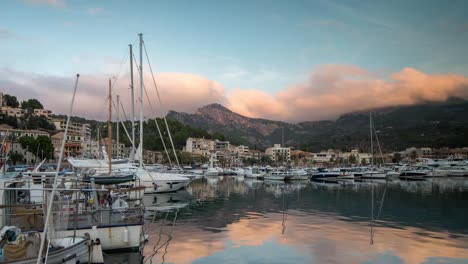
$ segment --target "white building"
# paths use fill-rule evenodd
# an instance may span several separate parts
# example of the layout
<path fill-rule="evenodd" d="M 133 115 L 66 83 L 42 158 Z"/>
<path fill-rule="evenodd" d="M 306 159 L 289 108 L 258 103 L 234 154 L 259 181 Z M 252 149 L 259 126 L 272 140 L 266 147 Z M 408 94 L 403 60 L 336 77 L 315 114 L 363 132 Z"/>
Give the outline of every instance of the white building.
<path fill-rule="evenodd" d="M 14 117 L 18 118 L 21 118 L 24 114 L 25 111 L 23 109 L 19 108 L 14 108 L 6 106 L 2 106 L 1 108 L 1 112 L 7 114 L 5 115 Z"/>
<path fill-rule="evenodd" d="M 352 152 L 343 152 L 338 156 L 348 161 L 351 156 L 354 156 L 357 164 L 365 163 L 366 164 L 370 163 L 371 155 L 368 153 L 360 153 L 359 150 L 356 149 L 352 150 L 350 151 Z"/>
<path fill-rule="evenodd" d="M 274 146 L 266 149 L 265 152 L 265 154 L 269 156 L 273 161 L 277 161 L 288 162 L 291 160 L 291 148 L 281 147 L 281 144 L 274 144 Z"/>
<path fill-rule="evenodd" d="M 52 113 L 52 111 L 51 110 L 41 109 L 34 109 L 34 114 L 37 116 L 45 116 L 46 118 L 50 118 L 49 117 Z"/>
<path fill-rule="evenodd" d="M 85 138 L 89 138 L 91 134 L 91 129 L 90 124 L 82 123 L 70 122 L 69 125 L 68 132 L 71 134 L 78 134 L 84 136 Z M 66 120 L 64 119 L 53 119 L 52 122 L 55 126 L 57 130 L 65 130 L 66 124 Z"/>
<path fill-rule="evenodd" d="M 214 150 L 215 142 L 212 140 L 201 138 L 191 138 L 191 137 L 187 139 L 186 144 L 184 151 L 196 154 L 199 154 L 208 157 Z"/>
<path fill-rule="evenodd" d="M 337 155 L 336 153 L 328 151 L 323 151 L 319 153 L 314 153 L 313 156 L 313 160 L 319 163 L 330 162 L 336 159 Z"/>
<path fill-rule="evenodd" d="M 235 148 L 235 152 L 241 157 L 249 156 L 250 152 L 249 153 L 249 148 L 248 146 L 240 145 Z"/>
<path fill-rule="evenodd" d="M 5 124 L 1 124 L 0 127 L 0 138 L 4 139 L 3 138 L 8 134 L 8 135 L 12 135 L 17 138 L 23 136 L 29 136 L 35 138 L 37 138 L 37 136 L 45 136 L 49 137 L 50 136 L 48 132 L 37 130 L 30 130 L 14 129 L 10 126 Z"/>

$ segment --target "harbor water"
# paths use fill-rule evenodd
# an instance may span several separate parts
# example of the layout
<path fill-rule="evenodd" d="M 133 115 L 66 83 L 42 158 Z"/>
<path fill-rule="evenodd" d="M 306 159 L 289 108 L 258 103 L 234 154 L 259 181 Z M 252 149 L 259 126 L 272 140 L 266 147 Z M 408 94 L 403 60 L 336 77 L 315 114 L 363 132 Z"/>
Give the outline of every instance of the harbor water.
<path fill-rule="evenodd" d="M 196 178 L 185 190 L 174 193 L 151 195 L 144 197 L 147 206 L 145 231 L 148 235 L 148 241 L 144 248 L 143 263 L 360 263 L 468 263 L 468 180 L 461 178 L 430 179 L 425 181 L 351 182 L 347 184 L 303 182 L 272 182 L 252 180 L 232 176 Z M 136 259 L 124 255 L 114 256 L 113 263 L 132 263 Z"/>

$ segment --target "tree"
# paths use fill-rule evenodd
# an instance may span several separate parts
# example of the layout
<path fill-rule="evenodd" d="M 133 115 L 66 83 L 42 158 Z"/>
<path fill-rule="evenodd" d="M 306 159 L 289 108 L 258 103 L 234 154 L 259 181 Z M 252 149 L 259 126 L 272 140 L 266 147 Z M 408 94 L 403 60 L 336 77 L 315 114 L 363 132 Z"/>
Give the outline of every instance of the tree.
<path fill-rule="evenodd" d="M 17 96 L 13 96 L 6 94 L 5 94 L 3 99 L 4 99 L 5 104 L 10 107 L 17 108 L 19 107 L 19 103 L 16 97 Z"/>
<path fill-rule="evenodd" d="M 417 153 L 414 149 L 410 154 L 411 161 L 412 160 L 416 160 L 417 156 Z"/>
<path fill-rule="evenodd" d="M 271 156 L 262 156 L 260 160 L 262 164 L 266 164 L 271 165 L 272 161 L 273 160 L 269 157 Z"/>
<path fill-rule="evenodd" d="M 392 158 L 392 162 L 394 163 L 398 163 L 400 162 L 402 158 L 400 153 L 398 152 L 394 153 L 394 154 Z"/>
<path fill-rule="evenodd" d="M 364 158 L 362 158 L 361 161 L 361 165 L 366 165 L 367 164 L 367 160 Z"/>
<path fill-rule="evenodd" d="M 21 145 L 23 149 L 28 149 L 28 151 L 34 155 L 38 154 L 37 155 L 37 158 L 47 157 L 51 157 L 54 151 L 54 147 L 49 137 L 45 136 L 37 136 L 37 138 L 35 138 L 28 136 L 23 136 L 18 139 L 18 141 Z"/>
<path fill-rule="evenodd" d="M 353 154 L 351 154 L 348 159 L 348 162 L 351 164 L 356 164 L 357 162 L 357 157 Z"/>
<path fill-rule="evenodd" d="M 46 117 L 42 116 L 38 116 L 32 115 L 33 114 L 26 112 L 28 113 L 25 113 L 22 119 L 23 125 L 21 126 L 25 129 L 45 129 L 51 131 L 55 130 L 56 129 L 54 125 L 48 121 Z"/>
<path fill-rule="evenodd" d="M 11 153 L 10 156 L 10 158 L 14 165 L 19 162 L 19 163 L 23 163 L 24 162 L 24 158 L 22 154 L 18 153 Z"/>
<path fill-rule="evenodd" d="M 13 116 L 9 116 L 5 113 L 0 113 L 0 124 L 7 124 L 13 127 L 14 128 L 18 128 L 18 122 L 17 118 Z"/>
<path fill-rule="evenodd" d="M 22 101 L 21 104 L 21 108 L 25 110 L 31 111 L 31 112 L 35 109 L 43 109 L 43 105 L 36 99 L 29 99 L 25 101 Z"/>

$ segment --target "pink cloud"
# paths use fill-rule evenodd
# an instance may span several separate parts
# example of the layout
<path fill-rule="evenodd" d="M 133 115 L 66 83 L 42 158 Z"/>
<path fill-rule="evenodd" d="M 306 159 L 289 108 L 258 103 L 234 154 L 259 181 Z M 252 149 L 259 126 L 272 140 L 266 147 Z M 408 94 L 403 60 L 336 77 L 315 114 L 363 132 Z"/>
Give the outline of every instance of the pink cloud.
<path fill-rule="evenodd" d="M 175 109 L 179 111 L 192 112 L 201 106 L 215 102 L 224 103 L 224 88 L 218 83 L 194 74 L 182 73 L 162 73 L 155 76 L 163 104 L 162 108 L 158 102 L 151 75 L 145 75 L 145 85 L 154 111 L 149 108 L 148 100 L 145 95 L 145 117 L 161 116 L 171 109 Z M 15 95 L 21 100 L 32 98 L 38 98 L 45 107 L 57 113 L 68 113 L 70 101 L 71 101 L 75 76 L 65 77 L 50 76 L 0 69 L 0 85 L 2 92 Z M 80 76 L 75 103 L 74 115 L 103 120 L 107 118 L 107 108 L 108 78 L 105 74 L 97 75 L 84 75 Z M 128 75 L 124 75 L 117 80 L 113 89 L 114 101 L 116 95 L 119 94 L 128 117 L 130 113 L 131 100 Z M 138 114 L 139 96 L 139 84 L 137 76 L 135 76 L 135 103 Z"/>
<path fill-rule="evenodd" d="M 341 114 L 352 111 L 357 111 L 380 107 L 412 104 L 424 101 L 443 101 L 452 96 L 468 98 L 468 77 L 452 74 L 427 74 L 411 68 L 405 68 L 397 73 L 391 74 L 388 80 L 359 67 L 351 65 L 326 65 L 320 67 L 311 73 L 310 78 L 301 83 L 290 86 L 274 95 L 259 95 L 256 89 L 240 97 L 238 92 L 229 97 L 229 107 L 247 116 L 285 120 L 294 122 L 301 121 L 334 118 Z"/>
<path fill-rule="evenodd" d="M 335 118 L 344 113 L 380 107 L 415 104 L 424 101 L 443 101 L 452 96 L 468 98 L 468 78 L 462 75 L 450 74 L 428 74 L 412 68 L 405 68 L 388 76 L 380 76 L 360 67 L 349 65 L 325 65 L 316 69 L 303 81 L 290 86 L 275 94 L 270 94 L 259 89 L 235 89 L 227 93 L 220 83 L 195 74 L 187 73 L 157 73 L 156 78 L 163 104 L 159 106 L 151 75 L 145 75 L 145 83 L 153 109 L 149 108 L 147 99 L 145 99 L 145 117 L 163 116 L 169 110 L 192 112 L 204 105 L 214 103 L 222 103 L 233 111 L 246 116 L 294 122 Z M 75 76 L 64 77 L 43 75 L 0 69 L 0 86 L 3 92 L 15 95 L 21 99 L 38 98 L 46 107 L 58 113 L 67 113 L 71 96 Z M 107 111 L 106 101 L 108 80 L 105 74 L 81 75 L 74 114 L 97 119 L 106 119 Z M 127 117 L 130 113 L 130 94 L 128 73 L 118 77 L 113 90 L 114 95 L 119 94 L 126 109 Z M 135 98 L 137 106 L 139 99 L 139 85 L 137 74 L 135 74 Z"/>

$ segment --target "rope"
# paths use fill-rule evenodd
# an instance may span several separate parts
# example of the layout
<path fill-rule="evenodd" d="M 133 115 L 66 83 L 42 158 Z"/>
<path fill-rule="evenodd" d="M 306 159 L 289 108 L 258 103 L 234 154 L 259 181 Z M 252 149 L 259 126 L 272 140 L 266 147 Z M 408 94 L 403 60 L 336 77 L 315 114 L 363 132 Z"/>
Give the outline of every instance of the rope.
<path fill-rule="evenodd" d="M 373 124 L 373 119 L 372 122 L 372 127 L 375 134 L 376 139 L 380 154 L 380 156 L 382 160 L 382 166 L 384 163 L 384 161 L 382 152 L 379 141 L 375 127 Z"/>
<path fill-rule="evenodd" d="M 374 241 L 373 239 L 374 237 L 373 223 L 374 221 L 374 185 L 371 185 L 371 222 L 370 220 L 371 234 L 370 245 L 373 245 Z"/>
<path fill-rule="evenodd" d="M 172 167 L 172 162 L 168 151 L 163 137 L 158 122 L 157 124 L 157 120 L 155 117 L 155 124 L 156 126 L 164 148 L 166 154 L 171 167 Z M 156 116 L 151 102 L 149 99 L 149 98 L 146 87 L 143 82 L 143 85 L 150 109 L 152 113 Z M 135 56 L 132 56 L 134 59 L 135 64 L 137 67 L 138 70 L 138 64 L 135 58 Z"/>
<path fill-rule="evenodd" d="M 133 147 L 134 149 L 135 147 L 135 145 L 130 136 L 128 131 L 127 130 L 123 121 L 124 120 L 120 120 L 120 123 L 121 123 L 124 130 L 129 140 Z M 120 104 L 122 108 L 125 118 L 126 120 L 126 116 L 125 111 L 121 102 L 120 103 Z M 115 104 L 115 101 L 112 101 L 114 108 L 115 109 L 117 108 Z M 118 126 L 119 124 L 117 124 L 117 129 L 119 129 Z"/>
<path fill-rule="evenodd" d="M 153 82 L 157 93 L 159 104 L 160 102 L 161 108 L 163 105 L 160 96 L 158 87 L 157 86 L 152 68 L 151 64 L 149 60 L 148 54 L 147 52 L 145 43 L 143 41 L 143 45 L 145 53 L 150 70 L 152 77 Z M 180 167 L 180 165 L 175 149 L 171 134 L 167 121 L 165 114 L 163 117 L 165 122 L 168 134 L 174 154 L 177 164 L 178 167 Z"/>
<path fill-rule="evenodd" d="M 49 222 L 52 209 L 52 205 L 53 199 L 55 195 L 57 187 L 58 175 L 60 166 L 62 162 L 65 143 L 67 137 L 70 120 L 73 109 L 75 98 L 76 93 L 78 85 L 79 74 L 77 74 L 71 103 L 68 118 L 67 116 L 67 121 L 64 133 L 64 139 L 62 140 L 59 158 L 58 160 L 56 173 L 55 174 L 53 188 L 50 201 L 48 205 L 47 210 L 46 219 L 44 225 L 43 234 L 44 234 L 41 240 L 41 244 L 39 254 L 37 260 L 37 264 L 40 264 L 42 260 L 42 252 L 44 249 L 45 241 L 48 229 Z M 47 259 L 47 253 L 46 256 Z"/>

